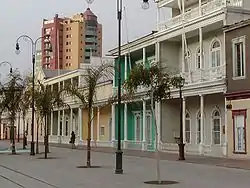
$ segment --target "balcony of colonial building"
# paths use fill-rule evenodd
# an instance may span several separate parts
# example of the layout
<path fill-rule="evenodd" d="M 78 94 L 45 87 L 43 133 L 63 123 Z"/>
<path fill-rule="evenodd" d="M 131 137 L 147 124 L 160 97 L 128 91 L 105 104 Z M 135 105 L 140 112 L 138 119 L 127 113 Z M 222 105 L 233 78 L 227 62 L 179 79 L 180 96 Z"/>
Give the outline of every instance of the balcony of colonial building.
<path fill-rule="evenodd" d="M 202 1 L 201 7 L 199 7 L 198 0 L 189 1 L 185 1 L 185 12 L 183 15 L 180 11 L 177 0 L 159 0 L 159 4 L 166 6 L 170 6 L 172 9 L 172 18 L 166 20 L 162 20 L 159 18 L 158 26 L 158 30 L 163 32 L 171 32 L 185 27 L 187 31 L 190 25 L 196 24 L 200 24 L 200 28 L 201 27 L 215 23 L 223 20 L 223 24 L 228 24 L 239 21 L 245 17 L 249 17 L 249 12 L 243 14 L 243 12 L 238 10 L 242 8 L 250 11 L 250 6 L 249 2 L 243 6 L 243 0 L 214 0 Z M 229 11 L 233 9 L 237 11 Z M 226 12 L 229 12 L 227 16 Z M 233 15 L 234 19 L 231 19 Z"/>
<path fill-rule="evenodd" d="M 170 74 L 181 74 L 185 79 L 186 84 L 184 85 L 187 87 L 193 87 L 197 88 L 209 86 L 213 85 L 214 86 L 218 85 L 218 87 L 225 84 L 225 78 L 226 72 L 224 52 L 224 39 L 222 30 L 215 30 L 212 32 L 203 33 L 202 43 L 199 39 L 199 33 L 197 32 L 195 36 L 187 34 L 186 46 L 183 52 L 182 40 L 180 36 L 172 39 L 161 42 L 160 59 L 162 66 L 167 68 L 170 72 Z M 200 50 L 201 42 L 203 47 L 202 54 L 201 54 Z"/>
<path fill-rule="evenodd" d="M 175 8 L 179 8 L 179 4 L 181 7 L 182 3 L 182 0 L 178 1 L 180 0 L 156 0 L 156 2 L 158 5 L 158 7 L 166 7 Z M 243 0 L 221 0 L 225 2 L 223 3 L 226 3 L 230 5 L 234 5 L 241 6 L 243 5 Z M 193 6 L 199 4 L 199 0 L 184 0 L 184 6 L 187 7 Z M 201 3 L 204 4 L 208 1 L 206 0 L 201 0 Z"/>

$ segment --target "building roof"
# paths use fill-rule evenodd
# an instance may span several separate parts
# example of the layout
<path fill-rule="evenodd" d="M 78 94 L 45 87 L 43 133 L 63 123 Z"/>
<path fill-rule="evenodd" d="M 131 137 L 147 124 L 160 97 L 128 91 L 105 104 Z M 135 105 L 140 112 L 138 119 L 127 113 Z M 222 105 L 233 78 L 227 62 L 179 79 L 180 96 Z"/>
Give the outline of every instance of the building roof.
<path fill-rule="evenodd" d="M 46 79 L 51 78 L 58 76 L 58 72 L 60 76 L 61 75 L 62 75 L 67 73 L 71 71 L 72 70 L 59 70 L 61 71 L 56 70 L 44 69 L 42 69 L 45 75 L 45 77 Z"/>
<path fill-rule="evenodd" d="M 85 20 L 92 20 L 91 17 L 95 19 L 98 17 L 89 9 L 91 8 L 87 8 L 87 9 L 83 14 L 83 15 L 85 18 Z"/>
<path fill-rule="evenodd" d="M 230 25 L 227 25 L 223 27 L 224 31 L 227 32 L 235 29 L 239 29 L 238 28 L 250 25 L 250 19 L 245 19 L 247 20 L 243 20 Z"/>
<path fill-rule="evenodd" d="M 150 40 L 154 40 L 154 34 L 158 32 L 156 31 L 152 31 L 152 32 L 148 34 L 134 40 L 128 43 L 122 45 L 121 47 L 121 51 L 128 50 L 128 49 L 146 42 Z M 114 56 L 118 55 L 118 47 L 115 48 L 108 51 L 108 56 L 110 55 Z"/>

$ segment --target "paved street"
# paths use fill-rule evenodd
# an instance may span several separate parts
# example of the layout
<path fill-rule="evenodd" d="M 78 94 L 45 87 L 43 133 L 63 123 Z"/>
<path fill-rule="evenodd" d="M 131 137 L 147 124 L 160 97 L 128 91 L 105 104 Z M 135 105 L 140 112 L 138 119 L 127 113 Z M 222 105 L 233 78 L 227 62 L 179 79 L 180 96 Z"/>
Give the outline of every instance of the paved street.
<path fill-rule="evenodd" d="M 192 164 L 174 161 L 161 161 L 162 180 L 171 180 L 179 182 L 178 184 L 165 186 L 157 186 L 147 185 L 142 182 L 156 179 L 155 166 L 155 160 L 148 158 L 144 158 L 129 156 L 124 156 L 124 175 L 114 175 L 114 155 L 110 153 L 93 152 L 93 165 L 101 165 L 103 168 L 95 169 L 90 169 L 76 168 L 77 166 L 85 164 L 86 155 L 86 151 L 82 150 L 74 150 L 63 148 L 51 148 L 52 153 L 50 155 L 51 159 L 46 160 L 37 158 L 44 156 L 40 154 L 32 157 L 25 153 L 18 155 L 0 154 L 0 185 L 4 188 L 47 188 L 51 187 L 58 188 L 121 188 L 129 187 L 133 188 L 169 187 L 178 188 L 193 188 L 197 187 L 208 188 L 214 187 L 227 188 L 235 187 L 240 188 L 249 188 L 250 179 L 249 181 L 250 171 L 237 169 L 197 164 Z"/>

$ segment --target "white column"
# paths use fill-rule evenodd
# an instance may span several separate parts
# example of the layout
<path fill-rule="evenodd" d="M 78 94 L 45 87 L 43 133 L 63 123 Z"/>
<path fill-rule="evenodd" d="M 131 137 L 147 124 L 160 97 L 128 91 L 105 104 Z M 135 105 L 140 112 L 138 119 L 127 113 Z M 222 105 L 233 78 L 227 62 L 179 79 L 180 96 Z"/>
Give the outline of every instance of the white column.
<path fill-rule="evenodd" d="M 70 126 L 69 133 L 70 135 L 73 130 L 75 133 L 75 129 L 73 127 L 73 110 L 71 107 L 70 112 Z"/>
<path fill-rule="evenodd" d="M 127 135 L 128 131 L 127 124 L 127 103 L 125 103 L 124 106 L 124 142 L 128 141 L 127 140 Z"/>
<path fill-rule="evenodd" d="M 62 136 L 66 135 L 64 134 L 65 126 L 65 110 L 63 110 L 62 121 Z"/>
<path fill-rule="evenodd" d="M 115 136 L 115 104 L 113 104 L 112 107 L 112 132 L 111 139 L 113 143 L 114 143 L 116 139 Z"/>
<path fill-rule="evenodd" d="M 201 126 L 200 129 L 200 133 L 201 137 L 200 135 L 201 140 L 200 145 L 200 154 L 203 154 L 204 150 L 204 96 L 202 95 L 200 95 L 200 106 L 201 120 L 200 119 L 201 123 L 200 122 Z"/>
<path fill-rule="evenodd" d="M 127 78 L 127 72 L 128 62 L 128 58 L 126 53 L 125 55 L 125 71 L 124 69 L 125 73 L 125 81 Z"/>
<path fill-rule="evenodd" d="M 143 51 L 143 64 L 145 67 L 146 61 L 146 48 L 144 46 Z"/>
<path fill-rule="evenodd" d="M 183 140 L 185 144 L 186 142 L 186 133 L 185 135 L 186 129 L 186 120 L 185 122 L 186 118 L 186 99 L 187 98 L 183 97 L 183 105 L 182 116 L 183 130 Z"/>
<path fill-rule="evenodd" d="M 160 28 L 159 29 L 160 19 L 160 9 L 157 5 L 157 9 L 156 22 L 156 29 L 159 30 Z"/>
<path fill-rule="evenodd" d="M 78 111 L 78 121 L 79 127 L 78 128 L 79 134 L 78 132 L 79 140 L 82 141 L 83 139 L 83 135 L 82 134 L 83 130 L 82 132 L 83 127 L 81 126 L 83 126 L 82 123 L 82 108 L 80 107 Z"/>
<path fill-rule="evenodd" d="M 143 140 L 142 146 L 142 150 L 146 150 L 147 149 L 146 136 L 146 130 L 147 132 L 146 127 L 146 102 L 147 101 L 143 100 L 143 135 L 142 142 Z"/>
<path fill-rule="evenodd" d="M 94 108 L 92 108 L 91 111 L 91 141 L 94 141 Z"/>
<path fill-rule="evenodd" d="M 157 64 L 160 62 L 160 43 L 157 41 L 155 44 L 155 60 Z"/>
<path fill-rule="evenodd" d="M 51 112 L 51 116 L 50 129 L 50 135 L 53 135 L 53 121 L 54 123 L 53 118 L 53 111 Z M 25 126 L 25 125 L 24 124 L 24 126 Z"/>
<path fill-rule="evenodd" d="M 202 11 L 201 7 L 202 3 L 201 5 L 201 0 L 199 0 L 199 15 L 202 16 Z"/>
<path fill-rule="evenodd" d="M 60 110 L 58 110 L 58 126 L 57 135 L 60 136 Z"/>
<path fill-rule="evenodd" d="M 97 141 L 101 140 L 100 139 L 100 109 L 101 108 L 97 107 Z"/>
<path fill-rule="evenodd" d="M 225 135 L 224 139 L 223 148 L 224 151 L 223 152 L 224 156 L 227 156 L 228 152 L 227 153 L 228 139 L 228 135 L 227 130 L 228 132 L 227 117 L 227 111 L 228 111 L 226 107 L 227 103 L 227 99 L 225 97 L 225 121 L 224 119 L 225 123 L 224 125 L 225 127 Z M 221 132 L 224 130 L 222 128 L 224 127 L 221 127 Z M 221 133 L 221 137 L 222 139 L 222 135 Z"/>

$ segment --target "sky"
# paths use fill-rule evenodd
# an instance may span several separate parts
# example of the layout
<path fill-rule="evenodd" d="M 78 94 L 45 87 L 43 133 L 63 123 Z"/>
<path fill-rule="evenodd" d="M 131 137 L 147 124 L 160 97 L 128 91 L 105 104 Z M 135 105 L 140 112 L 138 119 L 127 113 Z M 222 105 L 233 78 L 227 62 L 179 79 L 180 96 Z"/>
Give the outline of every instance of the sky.
<path fill-rule="evenodd" d="M 42 18 L 51 19 L 57 14 L 62 17 L 66 16 L 70 16 L 77 13 L 84 12 L 88 6 L 85 0 L 2 0 L 0 8 L 1 17 L 0 36 L 0 62 L 4 61 L 8 61 L 13 65 L 13 69 L 17 68 L 22 72 L 30 71 L 32 66 L 31 59 L 31 45 L 28 41 L 21 40 L 20 45 L 21 54 L 17 55 L 15 53 L 15 46 L 16 40 L 19 36 L 24 34 L 28 35 L 34 39 L 38 38 L 41 34 Z M 156 7 L 152 0 L 151 0 L 149 9 L 145 10 L 141 9 L 141 4 L 142 0 L 123 0 L 126 11 L 126 17 L 123 13 L 123 32 L 122 37 L 124 42 L 126 42 L 128 37 L 130 41 L 147 34 L 156 29 Z M 117 46 L 117 27 L 116 4 L 116 0 L 95 0 L 90 6 L 91 10 L 98 16 L 98 20 L 103 26 L 103 55 L 109 50 Z M 0 72 L 2 75 L 10 69 L 6 66 L 0 66 Z M 127 29 L 125 26 L 125 22 L 127 22 Z"/>

